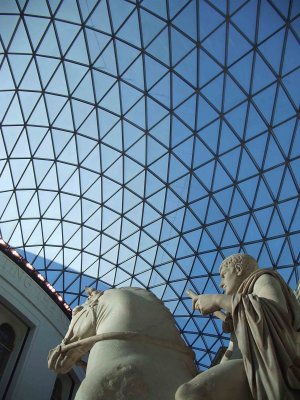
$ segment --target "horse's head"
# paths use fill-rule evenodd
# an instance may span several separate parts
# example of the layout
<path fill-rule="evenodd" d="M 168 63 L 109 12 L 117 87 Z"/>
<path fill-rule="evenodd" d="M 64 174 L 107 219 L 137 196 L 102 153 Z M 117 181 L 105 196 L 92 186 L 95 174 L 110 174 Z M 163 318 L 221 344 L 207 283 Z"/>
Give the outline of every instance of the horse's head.
<path fill-rule="evenodd" d="M 86 288 L 85 290 L 88 295 L 88 299 L 81 305 L 75 307 L 72 313 L 72 319 L 66 335 L 62 341 L 62 343 L 50 351 L 48 357 L 48 367 L 58 373 L 67 373 L 73 366 L 85 354 L 91 349 L 92 345 L 83 345 L 74 346 L 70 349 L 64 350 L 65 345 L 74 344 L 82 339 L 87 338 L 96 334 L 96 317 L 98 302 L 103 293 L 91 288 Z"/>

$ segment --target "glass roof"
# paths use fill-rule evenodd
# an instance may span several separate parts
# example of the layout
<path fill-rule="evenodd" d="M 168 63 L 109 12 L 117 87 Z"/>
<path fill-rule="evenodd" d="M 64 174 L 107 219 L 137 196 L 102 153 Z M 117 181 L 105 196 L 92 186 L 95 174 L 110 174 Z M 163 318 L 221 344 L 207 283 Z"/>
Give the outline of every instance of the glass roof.
<path fill-rule="evenodd" d="M 85 286 L 103 288 L 133 285 L 148 288 L 161 298 L 173 313 L 187 343 L 195 350 L 199 368 L 208 367 L 220 345 L 226 342 L 218 320 L 191 312 L 191 303 L 186 294 L 187 287 L 204 294 L 219 291 L 218 267 L 223 258 L 233 253 L 246 252 L 257 258 L 261 266 L 276 268 L 294 290 L 299 279 L 300 221 L 299 195 L 300 173 L 300 133 L 299 128 L 300 82 L 300 2 L 296 0 L 143 0 L 0 0 L 0 200 L 1 234 L 4 240 L 17 249 L 63 296 L 72 307 L 83 301 Z"/>

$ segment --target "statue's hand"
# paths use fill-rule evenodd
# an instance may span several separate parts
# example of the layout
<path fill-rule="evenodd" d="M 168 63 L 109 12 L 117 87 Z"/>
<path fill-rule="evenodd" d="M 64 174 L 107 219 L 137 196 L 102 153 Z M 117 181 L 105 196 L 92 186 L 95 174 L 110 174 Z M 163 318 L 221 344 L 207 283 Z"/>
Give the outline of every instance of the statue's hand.
<path fill-rule="evenodd" d="M 58 374 L 64 374 L 70 371 L 75 363 L 79 360 L 82 354 L 77 351 L 80 349 L 73 349 L 66 351 L 62 351 L 62 347 L 63 346 L 59 345 L 50 351 L 48 355 L 48 368 L 52 370 Z"/>
<path fill-rule="evenodd" d="M 212 313 L 216 311 L 220 310 L 220 306 L 216 303 L 215 295 L 205 294 L 201 295 L 199 295 L 193 298 L 192 300 L 193 310 L 197 309 L 204 315 Z"/>

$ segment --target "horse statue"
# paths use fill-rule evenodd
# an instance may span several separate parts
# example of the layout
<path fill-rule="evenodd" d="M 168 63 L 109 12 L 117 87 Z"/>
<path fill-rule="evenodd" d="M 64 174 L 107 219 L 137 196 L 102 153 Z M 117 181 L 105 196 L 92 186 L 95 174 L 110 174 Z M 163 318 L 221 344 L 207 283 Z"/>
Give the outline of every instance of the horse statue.
<path fill-rule="evenodd" d="M 196 376 L 197 372 L 194 361 L 194 352 L 188 348 L 177 330 L 172 314 L 154 294 L 144 289 L 127 287 L 123 288 L 110 289 L 103 292 L 87 288 L 88 298 L 86 302 L 74 309 L 71 322 L 66 335 L 61 344 L 49 352 L 48 367 L 57 373 L 67 373 L 89 351 L 89 355 L 85 378 L 78 389 L 75 400 L 174 400 L 176 390 L 180 385 Z"/>

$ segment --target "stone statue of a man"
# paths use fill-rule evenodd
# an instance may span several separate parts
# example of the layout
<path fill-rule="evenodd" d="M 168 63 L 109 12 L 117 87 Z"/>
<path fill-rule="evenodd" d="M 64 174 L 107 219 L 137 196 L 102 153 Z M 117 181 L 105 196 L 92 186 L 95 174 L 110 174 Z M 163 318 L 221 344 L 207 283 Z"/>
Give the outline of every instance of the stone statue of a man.
<path fill-rule="evenodd" d="M 176 395 L 176 400 L 251 400 L 293 400 L 300 399 L 300 306 L 292 292 L 281 277 L 274 270 L 259 269 L 256 261 L 251 256 L 243 254 L 235 254 L 225 259 L 220 266 L 221 284 L 225 294 L 205 295 L 196 296 L 193 300 L 193 307 L 203 314 L 207 314 L 222 310 L 229 314 L 225 322 L 227 330 L 231 325 L 232 333 L 232 342 L 237 344 L 238 348 L 232 352 L 227 352 L 219 365 L 212 367 L 178 389 Z M 229 353 L 235 356 L 230 358 Z"/>

